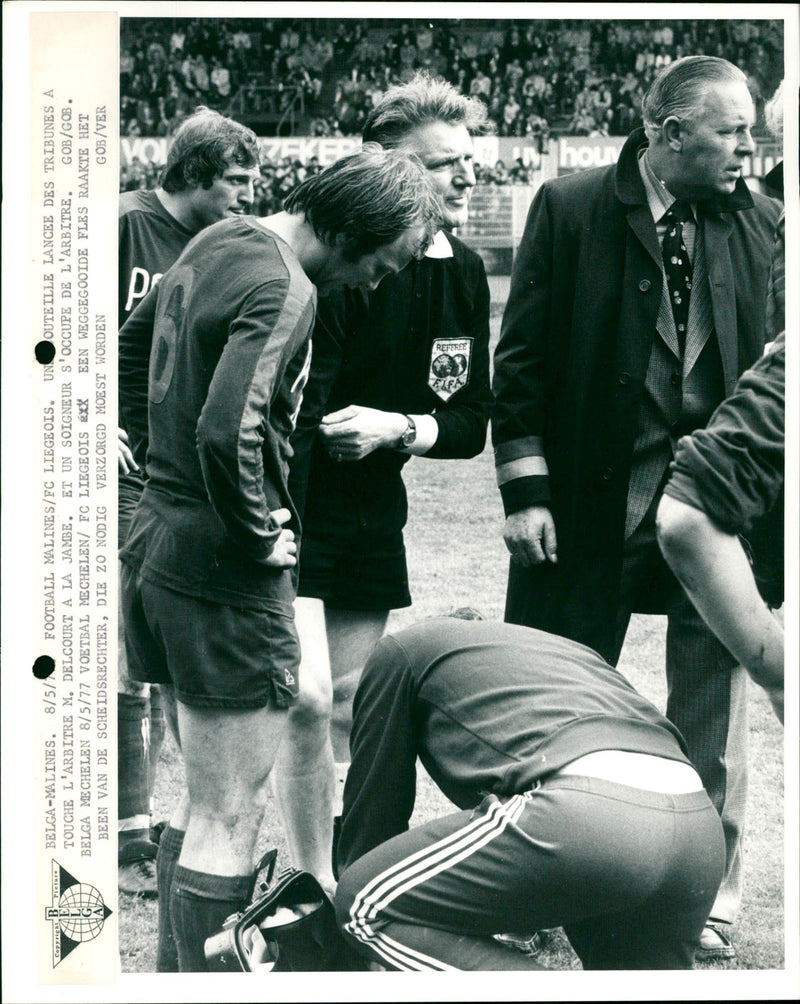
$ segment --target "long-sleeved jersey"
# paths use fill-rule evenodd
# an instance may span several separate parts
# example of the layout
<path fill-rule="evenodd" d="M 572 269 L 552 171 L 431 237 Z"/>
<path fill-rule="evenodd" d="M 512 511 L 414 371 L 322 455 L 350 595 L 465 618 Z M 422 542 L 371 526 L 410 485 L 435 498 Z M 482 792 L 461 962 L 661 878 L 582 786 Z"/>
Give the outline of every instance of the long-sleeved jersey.
<path fill-rule="evenodd" d="M 162 206 L 154 190 L 142 190 L 122 193 L 119 202 L 119 241 L 118 327 L 120 328 L 131 313 L 178 257 L 195 232 L 185 227 Z"/>
<path fill-rule="evenodd" d="M 121 329 L 119 356 L 122 418 L 135 450 L 146 440 L 148 481 L 121 557 L 154 583 L 217 602 L 262 607 L 275 603 L 276 582 L 286 577 L 265 563 L 281 530 L 270 516 L 276 508 L 292 508 L 287 485 L 291 435 L 307 377 L 316 292 L 290 247 L 252 218 L 221 221 L 200 233 Z M 152 343 L 148 378 L 142 355 Z M 292 601 L 281 586 L 280 603 Z"/>
<path fill-rule="evenodd" d="M 119 200 L 118 241 L 118 329 L 179 256 L 196 232 L 185 227 L 164 208 L 154 190 L 142 190 L 122 193 Z M 131 508 L 135 505 L 143 487 L 142 467 L 144 462 L 144 454 L 137 458 L 141 469 L 119 476 L 120 496 L 127 496 Z M 119 527 L 124 534 L 126 524 Z"/>
<path fill-rule="evenodd" d="M 680 440 L 665 493 L 704 512 L 727 533 L 744 535 L 749 543 L 756 578 L 763 596 L 770 605 L 779 606 L 783 601 L 784 552 L 785 371 L 785 335 L 783 331 L 775 341 L 773 348 L 742 375 L 733 394 L 720 405 L 706 427 Z"/>

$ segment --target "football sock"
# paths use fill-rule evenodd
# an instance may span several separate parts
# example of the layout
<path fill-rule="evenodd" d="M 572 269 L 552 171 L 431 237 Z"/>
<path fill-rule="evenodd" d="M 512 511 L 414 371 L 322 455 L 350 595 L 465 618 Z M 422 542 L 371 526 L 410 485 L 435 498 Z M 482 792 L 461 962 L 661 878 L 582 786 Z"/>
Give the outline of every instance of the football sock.
<path fill-rule="evenodd" d="M 170 897 L 171 917 L 178 954 L 180 972 L 199 972 L 208 971 L 204 949 L 206 939 L 217 932 L 229 916 L 244 909 L 247 903 L 253 880 L 252 874 L 244 876 L 220 876 L 194 871 L 178 864 L 175 870 Z"/>
<path fill-rule="evenodd" d="M 149 742 L 149 698 L 118 693 L 118 813 L 120 836 L 120 847 L 133 840 L 149 838 L 148 750 Z"/>
<path fill-rule="evenodd" d="M 171 917 L 171 907 L 170 900 L 172 883 L 183 843 L 185 831 L 174 829 L 168 825 L 161 836 L 156 863 L 158 890 L 158 938 L 156 964 L 156 972 L 179 972 L 178 957 Z"/>

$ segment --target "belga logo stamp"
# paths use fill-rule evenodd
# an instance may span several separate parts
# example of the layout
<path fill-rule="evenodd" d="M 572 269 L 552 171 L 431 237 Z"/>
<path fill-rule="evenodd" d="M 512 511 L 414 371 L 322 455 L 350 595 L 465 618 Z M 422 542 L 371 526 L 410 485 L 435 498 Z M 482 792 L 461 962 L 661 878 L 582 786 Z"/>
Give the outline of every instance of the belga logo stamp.
<path fill-rule="evenodd" d="M 53 945 L 52 952 L 54 968 L 76 948 L 82 943 L 94 940 L 102 931 L 106 920 L 112 912 L 106 905 L 100 892 L 92 885 L 81 882 L 64 869 L 52 858 L 52 905 L 45 909 L 45 919 L 53 923 Z"/>

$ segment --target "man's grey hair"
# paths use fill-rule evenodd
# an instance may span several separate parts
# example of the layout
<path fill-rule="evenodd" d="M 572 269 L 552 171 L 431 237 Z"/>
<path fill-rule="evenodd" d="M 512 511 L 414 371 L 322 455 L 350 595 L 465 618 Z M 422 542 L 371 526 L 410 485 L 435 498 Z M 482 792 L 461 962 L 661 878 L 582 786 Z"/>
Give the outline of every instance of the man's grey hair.
<path fill-rule="evenodd" d="M 465 96 L 447 81 L 432 76 L 425 71 L 418 71 L 408 82 L 390 87 L 383 96 L 367 118 L 362 135 L 363 141 L 377 143 L 386 149 L 397 146 L 410 131 L 428 123 L 441 121 L 453 125 L 464 125 L 472 136 L 487 133 L 490 127 L 487 110 L 482 101 L 476 98 Z"/>
<path fill-rule="evenodd" d="M 777 138 L 781 138 L 783 134 L 783 99 L 784 81 L 781 82 L 776 91 L 766 104 L 764 110 L 766 126 L 770 133 Z"/>
<path fill-rule="evenodd" d="M 710 87 L 719 83 L 747 83 L 747 78 L 741 69 L 721 57 L 700 55 L 683 57 L 669 64 L 653 81 L 642 101 L 642 115 L 647 135 L 651 142 L 656 139 L 666 119 L 675 117 L 682 121 L 690 121 L 703 107 L 705 95 Z"/>

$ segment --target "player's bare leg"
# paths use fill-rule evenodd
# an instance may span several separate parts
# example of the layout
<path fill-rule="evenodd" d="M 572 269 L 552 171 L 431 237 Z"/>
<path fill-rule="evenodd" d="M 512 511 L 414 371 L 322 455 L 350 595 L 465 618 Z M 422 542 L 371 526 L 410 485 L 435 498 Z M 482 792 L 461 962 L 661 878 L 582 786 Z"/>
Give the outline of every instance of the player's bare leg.
<path fill-rule="evenodd" d="M 178 718 L 185 763 L 190 812 L 180 864 L 218 875 L 251 875 L 255 844 L 266 806 L 267 792 L 266 784 L 285 725 L 286 710 L 269 707 L 252 710 L 227 711 L 191 707 L 178 702 Z"/>
<path fill-rule="evenodd" d="M 330 722 L 332 699 L 331 676 L 326 633 L 325 608 L 322 600 L 298 596 L 294 604 L 296 625 L 302 653 L 299 674 L 300 691 L 296 704 L 291 708 L 272 776 L 274 794 L 279 808 L 293 865 L 314 874 L 331 895 L 335 888 L 331 859 L 335 787 L 334 763 L 330 737 Z"/>
<path fill-rule="evenodd" d="M 291 709 L 281 748 L 276 759 L 273 784 L 294 865 L 315 874 L 324 888 L 332 892 L 335 887 L 331 858 L 334 816 L 341 810 L 341 787 L 338 783 L 333 751 L 338 748 L 335 761 L 349 763 L 349 733 L 352 714 L 352 697 L 366 658 L 385 629 L 389 613 L 343 611 L 326 609 L 321 600 L 299 596 L 295 602 L 295 621 L 301 645 L 300 694 L 296 705 Z M 331 677 L 343 679 L 339 733 L 343 737 L 334 748 L 331 743 Z M 332 672 L 329 644 L 337 660 Z"/>
<path fill-rule="evenodd" d="M 224 711 L 186 706 L 178 702 L 178 720 L 186 771 L 189 805 L 188 823 L 169 901 L 181 971 L 205 971 L 204 942 L 230 914 L 245 906 L 252 881 L 255 848 L 265 809 L 269 776 L 286 721 L 286 711 L 268 707 L 255 710 Z"/>
<path fill-rule="evenodd" d="M 390 611 L 353 611 L 327 608 L 326 613 L 327 635 L 333 686 L 333 706 L 331 726 L 331 736 L 334 758 L 337 763 L 349 763 L 350 757 L 349 741 L 352 722 L 352 702 L 364 666 L 375 645 L 385 633 Z"/>

